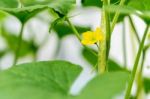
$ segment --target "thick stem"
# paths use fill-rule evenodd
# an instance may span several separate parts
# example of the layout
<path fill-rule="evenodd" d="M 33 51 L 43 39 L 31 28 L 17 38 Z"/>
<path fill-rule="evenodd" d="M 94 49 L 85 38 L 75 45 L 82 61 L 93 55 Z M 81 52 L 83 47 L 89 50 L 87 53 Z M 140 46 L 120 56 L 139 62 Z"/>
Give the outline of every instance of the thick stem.
<path fill-rule="evenodd" d="M 111 31 L 112 33 L 116 24 L 120 14 L 118 10 L 115 14 L 115 15 L 113 19 L 112 25 L 110 28 L 110 24 L 109 13 L 106 11 L 104 11 L 105 19 L 105 25 L 106 39 L 106 62 L 108 60 L 110 48 L 111 38 Z M 105 5 L 109 5 L 110 4 L 110 0 L 103 0 L 103 5 L 105 8 Z M 125 2 L 125 0 L 121 0 L 119 4 L 119 5 L 123 5 Z"/>
<path fill-rule="evenodd" d="M 110 48 L 111 38 L 111 34 L 110 21 L 110 16 L 108 12 L 105 10 L 104 11 L 104 15 L 105 19 L 104 18 L 105 22 L 105 29 L 104 27 L 106 34 L 106 62 L 108 60 Z M 105 9 L 105 6 L 108 5 L 109 5 L 110 1 L 106 0 L 104 0 L 103 3 L 104 10 Z"/>
<path fill-rule="evenodd" d="M 106 64 L 107 66 L 106 57 L 106 41 L 105 40 L 101 42 L 99 42 L 99 48 L 98 61 L 98 72 L 99 74 L 103 74 L 106 70 Z"/>
<path fill-rule="evenodd" d="M 144 45 L 146 37 L 148 32 L 149 27 L 148 24 L 145 30 L 144 34 L 142 38 L 142 40 L 140 44 L 138 52 L 136 58 L 134 65 L 133 70 L 131 74 L 131 78 L 130 78 L 126 92 L 125 99 L 129 99 L 130 97 L 132 87 L 134 79 L 135 79 L 135 77 L 138 65 L 140 58 Z"/>
<path fill-rule="evenodd" d="M 104 41 L 99 42 L 99 46 L 98 59 L 98 70 L 99 74 L 102 74 L 106 71 L 107 67 L 106 68 L 107 64 L 107 60 L 109 55 L 110 45 L 110 25 L 109 14 L 106 10 L 105 12 L 105 6 L 109 4 L 109 1 L 105 0 L 103 2 L 103 8 L 102 13 L 101 17 L 102 15 L 101 20 L 101 27 L 103 30 L 105 39 L 104 40 Z"/>
<path fill-rule="evenodd" d="M 107 67 L 106 68 L 108 58 L 109 56 L 110 47 L 111 39 L 111 33 L 113 30 L 116 24 L 120 14 L 121 13 L 117 12 L 116 13 L 113 19 L 112 26 L 110 29 L 110 23 L 109 14 L 105 9 L 103 15 L 105 16 L 101 15 L 103 16 L 101 17 L 105 17 L 101 19 L 104 20 L 102 24 L 103 24 L 102 27 L 104 30 L 105 35 L 106 33 L 106 43 L 105 41 L 101 42 L 100 43 L 99 53 L 98 58 L 99 56 L 98 63 L 98 69 L 99 67 L 98 71 L 101 73 L 104 73 Z M 103 0 L 103 7 L 106 7 L 104 6 L 109 5 L 110 1 L 111 0 Z M 121 0 L 119 5 L 123 5 L 125 1 L 126 0 Z"/>
<path fill-rule="evenodd" d="M 19 55 L 21 48 L 22 42 L 22 38 L 23 34 L 24 24 L 22 24 L 21 29 L 19 34 L 18 45 L 16 49 L 14 61 L 13 66 L 16 65 L 17 61 L 19 57 Z"/>

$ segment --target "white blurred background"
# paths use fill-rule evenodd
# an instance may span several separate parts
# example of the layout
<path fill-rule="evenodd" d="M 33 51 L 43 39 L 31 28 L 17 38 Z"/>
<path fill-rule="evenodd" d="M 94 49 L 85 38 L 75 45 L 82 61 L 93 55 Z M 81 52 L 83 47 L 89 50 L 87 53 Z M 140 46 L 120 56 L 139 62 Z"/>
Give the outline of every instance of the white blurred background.
<path fill-rule="evenodd" d="M 63 38 L 61 44 L 60 49 L 61 49 L 57 57 L 54 57 L 58 41 L 58 37 L 56 33 L 53 31 L 49 34 L 48 30 L 49 28 L 49 23 L 51 20 L 46 10 L 45 12 L 40 13 L 26 24 L 23 37 L 27 40 L 29 40 L 31 36 L 32 35 L 29 30 L 32 30 L 32 33 L 34 33 L 35 37 L 35 41 L 37 44 L 41 44 L 47 38 L 48 40 L 41 47 L 37 54 L 37 61 L 41 61 L 52 60 L 57 59 L 70 61 L 70 62 L 81 65 L 84 69 L 81 75 L 75 83 L 72 88 L 71 93 L 76 94 L 80 91 L 80 90 L 87 82 L 89 80 L 96 74 L 91 72 L 92 68 L 91 68 L 89 63 L 85 61 L 85 60 L 81 54 L 81 49 L 82 47 L 80 43 L 74 35 L 70 35 Z M 80 5 L 80 0 L 77 0 L 77 3 L 78 7 L 71 12 L 70 15 L 76 15 L 70 19 L 75 24 L 79 24 L 87 26 L 91 26 L 93 30 L 97 27 L 100 26 L 100 10 L 97 8 L 82 8 Z M 112 37 L 110 55 L 110 57 L 114 59 L 119 63 L 123 65 L 124 65 L 123 58 L 122 36 L 122 24 L 120 23 L 121 24 L 117 24 L 114 30 Z M 135 39 L 134 38 L 132 42 L 131 35 L 130 26 L 128 22 L 128 21 L 127 17 L 125 20 L 126 28 L 126 39 L 127 59 L 127 65 L 129 69 L 132 69 L 134 61 L 137 51 L 138 48 L 137 43 Z M 8 29 L 14 33 L 18 34 L 20 30 L 20 25 L 19 21 L 15 18 L 11 16 L 8 16 L 7 20 L 4 22 Z M 3 57 L 0 61 L 0 68 L 2 69 L 6 69 L 10 67 L 13 63 L 13 59 L 14 57 L 13 53 L 9 53 Z M 135 16 L 132 16 L 134 19 L 135 24 L 139 34 L 141 38 L 143 34 L 144 33 L 145 25 L 143 21 L 139 18 Z M 149 70 L 150 62 L 150 50 L 147 55 L 144 67 L 143 75 L 149 77 L 150 75 L 150 68 Z M 18 64 L 24 63 L 33 61 L 31 56 L 26 56 L 28 57 L 23 58 L 18 61 Z M 0 50 L 5 49 L 3 48 L 7 47 L 3 39 L 3 38 L 0 37 Z M 135 85 L 132 93 L 135 94 L 136 85 Z M 150 95 L 145 97 L 145 99 L 150 99 Z M 43 18 L 44 21 L 39 20 L 39 17 Z M 122 99 L 121 97 L 118 99 Z"/>

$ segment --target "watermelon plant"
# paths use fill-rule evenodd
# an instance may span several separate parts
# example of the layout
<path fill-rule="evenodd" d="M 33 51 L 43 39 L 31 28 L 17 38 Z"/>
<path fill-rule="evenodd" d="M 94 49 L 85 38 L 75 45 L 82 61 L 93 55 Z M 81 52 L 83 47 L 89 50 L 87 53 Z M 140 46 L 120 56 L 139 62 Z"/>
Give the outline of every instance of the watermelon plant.
<path fill-rule="evenodd" d="M 150 78 L 144 75 L 144 70 L 145 62 L 148 56 L 148 52 L 150 47 L 150 36 L 149 32 L 150 16 L 150 0 L 0 0 L 0 39 L 5 43 L 6 47 L 0 49 L 0 62 L 2 62 L 5 55 L 11 52 L 14 56 L 12 60 L 12 64 L 9 68 L 5 70 L 1 69 L 0 74 L 0 99 L 146 99 L 146 96 L 148 96 L 150 91 Z M 90 70 L 91 77 L 94 73 L 94 76 L 88 81 L 84 81 L 84 78 L 79 79 L 81 76 L 84 70 L 83 66 L 77 62 L 73 63 L 68 60 L 59 60 L 55 57 L 58 57 L 58 52 L 64 51 L 60 49 L 62 40 L 69 35 L 73 35 L 78 41 L 81 47 L 80 59 L 82 55 L 82 57 L 91 66 Z M 79 24 L 75 24 L 71 19 L 83 13 L 75 15 L 70 15 L 77 9 L 94 9 L 92 8 L 98 9 L 100 15 L 99 20 L 96 20 L 101 24 L 92 29 L 92 26 L 87 26 Z M 123 27 L 121 34 L 123 35 L 122 39 L 123 53 L 123 65 L 117 62 L 110 56 L 110 52 L 114 45 L 111 43 L 114 38 L 112 38 L 113 33 L 115 28 L 120 23 Z M 37 54 L 41 48 L 42 45 L 48 41 L 47 35 L 52 36 L 51 32 L 55 32 L 58 36 L 58 40 L 55 51 L 53 59 L 48 59 L 48 61 L 42 61 L 37 59 Z M 35 41 L 35 34 L 31 28 L 31 26 L 28 27 L 30 36 L 27 37 L 30 39 L 25 39 L 25 29 L 29 22 L 35 20 L 35 18 L 46 24 L 48 28 L 46 37 L 42 43 L 38 44 Z M 126 31 L 128 28 L 132 34 L 133 34 L 131 38 L 135 40 L 137 44 L 137 51 L 135 56 L 135 61 L 133 61 L 132 70 L 127 67 L 128 63 L 127 56 Z M 20 27 L 18 35 L 11 30 L 9 26 L 4 24 L 8 21 L 14 22 L 15 18 L 18 22 Z M 145 29 L 141 35 L 139 35 L 136 22 L 133 18 L 137 17 L 143 22 L 146 27 L 138 24 L 139 27 L 143 27 Z M 76 85 L 76 89 L 80 89 L 79 93 L 74 95 L 71 91 L 73 87 L 77 81 L 87 83 L 81 87 L 80 83 Z M 21 58 L 28 56 L 30 54 L 32 61 L 30 62 L 25 62 L 20 64 L 19 62 Z M 136 89 L 133 94 L 134 83 L 136 85 Z M 50 17 L 50 21 L 46 20 Z M 89 17 L 91 13 L 89 10 Z M 75 52 L 69 51 L 73 54 Z"/>

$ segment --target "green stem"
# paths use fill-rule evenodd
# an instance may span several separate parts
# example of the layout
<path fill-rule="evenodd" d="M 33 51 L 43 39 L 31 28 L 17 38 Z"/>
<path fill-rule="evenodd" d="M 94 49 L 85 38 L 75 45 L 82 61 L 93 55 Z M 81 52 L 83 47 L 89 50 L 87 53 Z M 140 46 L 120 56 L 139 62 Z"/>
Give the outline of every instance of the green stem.
<path fill-rule="evenodd" d="M 146 57 L 146 53 L 150 46 L 148 45 L 147 45 L 144 47 L 142 61 L 140 67 L 138 75 L 138 77 L 137 81 L 138 79 L 137 84 L 138 82 L 137 87 L 136 99 L 141 99 L 142 97 L 141 93 L 142 95 L 143 83 L 142 75 L 144 64 L 144 62 Z"/>
<path fill-rule="evenodd" d="M 70 26 L 76 36 L 81 43 L 81 38 L 79 33 L 75 27 L 70 21 L 67 17 L 66 20 Z M 86 46 L 84 45 L 82 46 L 85 48 L 93 54 L 93 55 L 97 56 L 97 53 L 96 53 Z"/>
<path fill-rule="evenodd" d="M 139 99 L 141 98 L 141 92 L 143 87 L 142 80 L 142 73 L 145 59 L 146 55 L 145 57 L 146 53 L 145 55 L 147 49 L 146 45 L 143 50 L 142 60 L 139 71 L 137 77 L 137 87 L 136 98 Z M 134 32 L 137 40 L 140 45 L 140 38 L 134 24 L 131 17 L 129 15 L 129 21 Z"/>
<path fill-rule="evenodd" d="M 130 24 L 130 31 L 128 32 L 130 32 L 129 36 L 131 40 L 130 44 L 131 42 L 131 45 L 132 49 L 131 47 L 132 52 L 132 56 L 131 54 L 133 60 L 134 58 L 135 60 L 136 52 L 136 51 L 135 38 L 134 39 L 135 35 L 131 26 Z"/>
<path fill-rule="evenodd" d="M 61 39 L 58 39 L 56 49 L 55 47 L 55 51 L 53 55 L 53 58 L 57 58 L 61 48 Z"/>
<path fill-rule="evenodd" d="M 106 69 L 107 62 L 106 61 L 106 41 L 105 40 L 101 42 L 99 42 L 99 49 L 98 53 L 99 51 L 98 56 L 98 73 L 101 74 L 105 73 Z"/>
<path fill-rule="evenodd" d="M 107 62 L 109 54 L 110 46 L 110 26 L 109 13 L 105 10 L 105 6 L 109 4 L 109 1 L 107 0 L 103 0 L 103 8 L 101 16 L 102 16 L 101 19 L 101 27 L 103 30 L 105 38 L 104 41 L 99 42 L 99 46 L 98 57 L 98 72 L 99 74 L 103 74 L 107 69 Z"/>
<path fill-rule="evenodd" d="M 70 21 L 67 17 L 66 20 L 75 34 L 79 41 L 81 41 L 80 35 L 75 27 Z"/>
<path fill-rule="evenodd" d="M 129 21 L 133 30 L 133 32 L 134 32 L 138 42 L 140 45 L 140 38 L 136 29 L 133 22 L 131 17 L 129 15 Z"/>
<path fill-rule="evenodd" d="M 125 31 L 126 33 L 125 29 L 126 29 L 125 25 L 125 21 L 124 19 L 123 26 L 123 33 L 122 38 L 123 42 L 122 40 L 123 44 L 122 43 L 123 47 L 123 54 L 124 58 L 123 56 L 124 60 L 124 65 L 126 69 L 127 63 L 127 56 L 126 43 L 126 35 Z"/>
<path fill-rule="evenodd" d="M 115 13 L 115 15 L 113 19 L 112 26 L 111 28 L 110 25 L 110 21 L 109 17 L 110 19 L 109 14 L 105 9 L 104 13 L 105 19 L 104 25 L 105 29 L 104 27 L 105 31 L 104 31 L 106 34 L 106 42 L 103 42 L 103 44 L 99 43 L 104 46 L 99 46 L 101 47 L 105 47 L 106 45 L 106 48 L 102 48 L 102 51 L 101 49 L 98 51 L 101 51 L 101 54 L 99 56 L 99 62 L 98 67 L 101 65 L 103 65 L 103 68 L 101 69 L 105 69 L 100 72 L 104 72 L 106 68 L 106 63 L 108 59 L 109 55 L 110 47 L 111 37 L 111 33 L 113 30 L 116 24 L 120 14 L 119 11 Z M 103 5 L 105 8 L 105 5 L 109 5 L 110 4 L 110 0 L 103 0 Z M 123 5 L 125 2 L 125 0 L 121 0 L 119 5 Z M 105 58 L 107 59 L 102 59 L 101 61 L 100 56 L 104 57 Z M 104 56 L 105 52 L 106 49 L 106 57 Z M 99 63 L 103 61 L 104 61 L 103 63 L 105 64 Z M 104 55 L 101 55 L 102 54 Z"/>
<path fill-rule="evenodd" d="M 22 0 L 18 0 L 18 4 L 19 2 L 21 6 L 21 8 L 24 7 L 23 2 Z"/>
<path fill-rule="evenodd" d="M 107 65 L 106 63 L 108 59 L 109 55 L 110 47 L 111 37 L 111 33 L 113 30 L 115 26 L 115 24 L 116 24 L 120 14 L 121 13 L 117 12 L 116 13 L 113 19 L 112 26 L 111 28 L 110 25 L 110 21 L 109 17 L 110 18 L 109 14 L 105 9 L 104 14 L 104 18 L 105 16 L 104 20 L 105 20 L 103 24 L 104 24 L 104 31 L 106 34 L 106 42 L 100 42 L 99 55 L 98 55 L 99 57 L 98 62 L 99 72 L 104 73 L 107 68 L 106 65 Z M 110 4 L 110 0 L 103 0 L 103 7 L 105 7 L 105 6 Z M 121 0 L 119 5 L 123 5 L 125 1 L 126 0 Z M 102 19 L 103 21 L 103 18 Z M 104 55 L 105 54 L 107 55 Z"/>
<path fill-rule="evenodd" d="M 145 57 L 146 53 L 145 55 L 146 51 L 147 50 L 143 50 L 142 62 L 141 63 L 138 75 L 137 82 L 137 86 L 136 99 L 140 99 L 141 97 L 141 92 L 143 87 L 143 83 L 141 82 L 143 82 L 142 78 L 142 74 L 144 63 Z"/>
<path fill-rule="evenodd" d="M 121 12 L 117 11 L 114 16 L 112 23 L 111 32 L 113 32 L 115 26 L 118 20 L 120 13 Z M 120 6 L 124 5 L 124 4 L 126 0 L 121 0 L 119 4 Z"/>
<path fill-rule="evenodd" d="M 13 66 L 16 65 L 19 55 L 22 43 L 22 38 L 23 34 L 24 24 L 22 24 L 21 29 L 19 34 L 18 45 L 16 49 L 14 61 Z"/>
<path fill-rule="evenodd" d="M 110 22 L 110 17 L 109 13 L 105 10 L 104 12 L 105 20 L 105 25 L 106 39 L 106 62 L 108 60 L 110 48 L 111 37 L 111 33 Z M 110 1 L 106 0 L 104 0 L 103 3 L 104 7 L 107 5 L 109 5 Z"/>
<path fill-rule="evenodd" d="M 131 74 L 131 77 L 129 81 L 126 93 L 125 98 L 125 99 L 129 99 L 130 96 L 133 83 L 133 81 L 134 81 L 137 69 L 140 58 L 144 45 L 146 37 L 148 32 L 149 27 L 148 24 L 145 30 L 144 34 L 142 38 L 142 40 L 140 44 L 138 52 L 136 58 L 134 65 L 133 70 Z"/>

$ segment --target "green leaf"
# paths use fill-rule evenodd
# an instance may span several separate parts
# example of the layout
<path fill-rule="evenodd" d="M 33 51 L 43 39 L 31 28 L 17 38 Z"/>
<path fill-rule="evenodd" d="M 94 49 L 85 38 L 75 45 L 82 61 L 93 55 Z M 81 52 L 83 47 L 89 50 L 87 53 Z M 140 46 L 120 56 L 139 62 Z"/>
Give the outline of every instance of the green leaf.
<path fill-rule="evenodd" d="M 57 33 L 60 38 L 61 38 L 67 35 L 72 34 L 73 34 L 73 32 L 69 25 L 64 23 L 59 23 L 53 27 L 54 31 Z M 79 33 L 83 33 L 83 32 L 91 30 L 91 28 L 89 27 L 83 26 L 79 26 L 75 25 L 75 26 Z"/>
<path fill-rule="evenodd" d="M 113 60 L 111 59 L 110 58 L 107 64 L 108 64 L 108 71 L 122 71 L 120 70 L 125 71 L 129 71 L 125 69 L 124 66 L 122 66 Z"/>
<path fill-rule="evenodd" d="M 56 19 L 52 22 L 51 23 L 49 30 L 50 33 L 52 29 L 60 22 L 64 22 L 65 20 L 64 16 L 63 18 L 61 17 L 60 17 Z"/>
<path fill-rule="evenodd" d="M 103 4 L 102 0 L 82 0 L 82 5 L 85 7 L 97 7 L 102 8 Z M 120 0 L 110 0 L 111 2 L 111 4 L 115 5 L 119 4 Z M 125 16 L 126 15 L 120 15 L 117 22 L 119 22 L 123 21 L 123 20 Z M 114 15 L 114 13 L 111 13 L 110 15 L 110 19 L 112 22 Z M 129 0 L 126 0 L 125 4 L 127 4 Z"/>
<path fill-rule="evenodd" d="M 4 11 L 15 16 L 16 17 L 23 23 L 25 23 L 27 21 L 36 14 L 42 10 L 46 8 L 45 7 L 40 5 L 36 6 L 32 6 L 28 7 L 18 8 L 19 3 L 18 2 L 17 0 L 1 0 L 0 3 L 0 10 Z"/>
<path fill-rule="evenodd" d="M 109 72 L 111 73 L 106 73 L 102 75 L 98 76 L 88 83 L 86 87 L 83 89 L 81 93 L 77 99 L 115 99 L 115 96 L 120 95 L 125 90 L 127 82 L 129 78 L 129 73 L 125 72 Z"/>
<path fill-rule="evenodd" d="M 7 10 L 8 14 L 9 13 L 13 15 L 19 19 L 22 23 L 25 23 L 30 19 L 40 12 L 46 9 L 46 7 L 42 6 L 32 6 L 34 7 L 29 7 L 25 8 L 17 9 L 13 11 L 9 10 L 11 11 Z"/>
<path fill-rule="evenodd" d="M 108 7 L 107 5 L 105 9 L 112 13 L 115 13 L 117 11 L 121 14 L 127 14 L 134 13 L 136 10 L 131 7 L 125 6 L 113 5 L 109 5 Z"/>
<path fill-rule="evenodd" d="M 7 8 L 16 8 L 18 5 L 18 1 L 16 0 L 0 0 L 0 7 Z"/>
<path fill-rule="evenodd" d="M 92 54 L 94 53 L 92 53 L 88 50 L 84 48 L 82 51 L 82 54 L 85 60 L 87 60 L 87 62 L 88 62 L 93 66 L 95 66 L 97 62 L 98 57 L 94 55 Z M 95 53 L 99 53 L 97 51 L 93 50 Z M 91 50 L 92 50 L 92 49 L 91 48 Z"/>
<path fill-rule="evenodd" d="M 150 93 L 150 78 L 145 78 L 143 79 L 144 83 L 143 81 L 144 85 L 144 89 L 146 93 Z"/>
<path fill-rule="evenodd" d="M 98 7 L 102 8 L 103 2 L 102 0 L 83 0 L 81 1 L 83 6 L 87 7 L 91 6 L 95 7 L 93 6 Z M 111 2 L 111 4 L 118 4 L 120 0 L 110 0 Z"/>
<path fill-rule="evenodd" d="M 94 55 L 92 55 L 94 54 L 85 49 L 83 49 L 82 52 L 83 57 L 93 66 L 95 66 L 97 62 L 98 57 L 97 57 Z M 123 68 L 125 66 L 122 66 L 113 60 L 111 59 L 109 59 L 107 64 L 109 65 L 107 66 L 108 68 L 107 67 L 108 71 L 122 71 L 120 70 L 125 71 L 129 71 Z M 97 53 L 94 49 L 93 51 Z"/>
<path fill-rule="evenodd" d="M 7 16 L 5 12 L 1 11 L 0 12 L 0 21 L 1 21 L 7 17 L 5 16 Z"/>
<path fill-rule="evenodd" d="M 150 5 L 149 7 L 150 3 L 150 0 L 130 0 L 130 1 L 128 5 L 128 6 L 133 8 L 142 12 L 143 13 L 138 15 L 146 21 L 146 22 L 150 23 Z"/>
<path fill-rule="evenodd" d="M 35 0 L 21 0 L 21 2 L 23 6 L 22 8 L 18 8 L 19 2 L 16 2 L 19 0 L 1 0 L 0 3 L 0 10 L 6 11 L 7 12 L 15 16 L 23 23 L 24 23 L 31 18 L 36 14 L 45 9 L 48 8 L 58 11 L 58 12 L 63 14 L 67 14 L 74 5 L 75 4 L 75 0 L 41 0 L 43 1 Z"/>
<path fill-rule="evenodd" d="M 29 6 L 42 5 L 47 5 L 48 7 L 53 9 L 63 14 L 67 14 L 70 9 L 71 11 L 71 8 L 75 5 L 76 1 L 77 0 L 40 0 L 42 1 L 38 0 L 31 0 L 33 1 L 29 0 L 22 0 L 23 5 L 25 6 Z"/>
<path fill-rule="evenodd" d="M 146 22 L 150 23 L 150 8 L 149 4 L 150 6 L 150 1 L 148 0 L 129 0 L 127 5 L 123 6 L 111 5 L 105 8 L 108 9 L 110 10 L 108 11 L 115 13 L 117 11 L 118 11 L 123 14 L 134 14 L 140 17 Z"/>
<path fill-rule="evenodd" d="M 128 4 L 128 6 L 136 9 L 142 11 L 150 11 L 150 8 L 149 4 L 150 6 L 150 1 L 148 0 L 130 0 Z"/>
<path fill-rule="evenodd" d="M 2 36 L 4 39 L 7 45 L 8 46 L 7 51 L 12 51 L 14 54 L 16 51 L 16 49 L 18 45 L 19 37 L 15 35 L 12 35 L 15 33 L 9 33 L 4 30 L 2 32 Z M 36 43 L 33 42 L 33 40 L 29 41 L 27 41 L 23 39 L 22 42 L 21 51 L 20 49 L 19 57 L 21 57 L 25 56 L 29 54 L 31 54 L 35 55 L 38 49 L 38 46 L 34 44 Z"/>
<path fill-rule="evenodd" d="M 1 58 L 9 51 L 7 50 L 4 50 L 0 51 L 0 58 Z"/>
<path fill-rule="evenodd" d="M 83 0 L 81 1 L 83 6 L 88 7 L 89 6 L 102 7 L 103 3 L 101 0 Z"/>
<path fill-rule="evenodd" d="M 81 67 L 77 65 L 72 64 L 68 62 L 62 61 L 50 61 L 48 62 L 44 61 L 46 62 L 41 62 L 31 63 L 19 65 L 7 70 L 0 72 L 0 99 L 66 99 L 70 97 L 69 92 L 70 88 L 72 84 L 80 73 L 81 71 Z"/>

